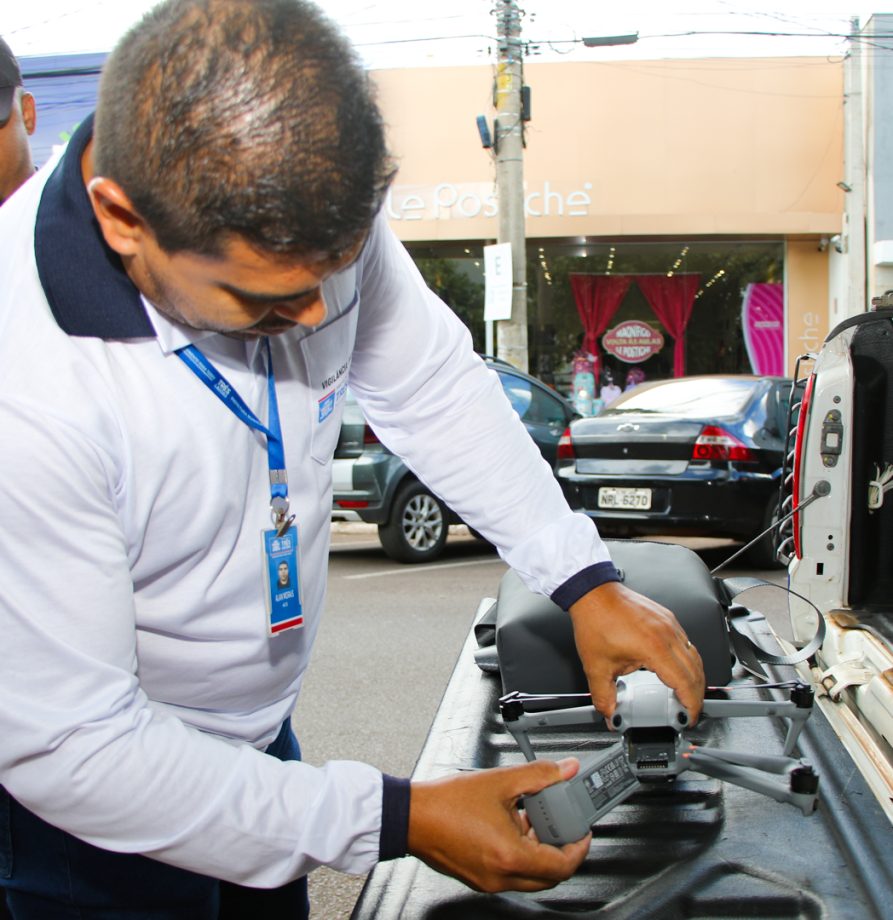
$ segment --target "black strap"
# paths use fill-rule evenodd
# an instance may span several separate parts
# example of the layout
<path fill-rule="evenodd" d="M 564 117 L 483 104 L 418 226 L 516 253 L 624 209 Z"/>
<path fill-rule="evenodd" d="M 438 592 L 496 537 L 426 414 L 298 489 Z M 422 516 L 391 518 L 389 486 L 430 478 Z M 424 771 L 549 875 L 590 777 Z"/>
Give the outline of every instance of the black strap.
<path fill-rule="evenodd" d="M 746 670 L 762 679 L 769 679 L 759 662 L 774 665 L 794 665 L 810 658 L 823 644 L 826 632 L 825 619 L 815 607 L 817 615 L 818 625 L 815 635 L 795 653 L 790 655 L 777 655 L 764 649 L 737 628 L 732 617 L 727 617 L 730 642 L 735 655 Z M 725 596 L 726 605 L 729 609 L 734 598 L 747 590 L 757 587 L 773 587 L 784 591 L 809 603 L 806 599 L 784 587 L 756 578 L 743 576 L 717 580 Z"/>

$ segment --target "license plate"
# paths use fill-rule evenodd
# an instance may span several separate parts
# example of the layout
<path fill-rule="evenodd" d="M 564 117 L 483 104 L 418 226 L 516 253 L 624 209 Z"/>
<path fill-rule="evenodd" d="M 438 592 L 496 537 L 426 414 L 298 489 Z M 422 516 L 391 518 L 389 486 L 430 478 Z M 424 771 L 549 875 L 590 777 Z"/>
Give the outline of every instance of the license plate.
<path fill-rule="evenodd" d="M 645 488 L 600 487 L 598 493 L 598 508 L 606 509 L 650 510 L 652 501 L 652 489 Z"/>

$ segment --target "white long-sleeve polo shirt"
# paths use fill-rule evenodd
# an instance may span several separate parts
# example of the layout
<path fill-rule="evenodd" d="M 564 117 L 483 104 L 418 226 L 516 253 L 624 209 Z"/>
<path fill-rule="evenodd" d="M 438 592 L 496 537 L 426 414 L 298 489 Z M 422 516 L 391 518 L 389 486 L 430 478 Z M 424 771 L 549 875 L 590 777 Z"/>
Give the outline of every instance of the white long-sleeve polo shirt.
<path fill-rule="evenodd" d="M 254 886 L 277 886 L 322 864 L 353 872 L 367 872 L 379 857 L 384 792 L 381 772 L 365 764 L 333 761 L 321 768 L 277 760 L 262 753 L 294 708 L 324 603 L 331 503 L 331 464 L 347 381 L 382 440 L 474 527 L 488 536 L 532 588 L 568 602 L 614 574 L 607 552 L 589 518 L 570 512 L 552 475 L 503 395 L 497 379 L 472 352 L 466 329 L 426 286 L 382 218 L 378 220 L 357 263 L 324 283 L 328 319 L 315 331 L 295 330 L 270 339 L 292 504 L 299 530 L 304 627 L 270 639 L 265 611 L 261 532 L 271 526 L 266 442 L 218 401 L 175 354 L 177 347 L 195 342 L 263 421 L 267 418 L 266 368 L 260 344 L 180 327 L 144 303 L 99 235 L 80 176 L 80 154 L 90 137 L 90 121 L 74 136 L 66 156 L 31 180 L 0 211 L 0 621 L 6 653 L 0 675 L 0 785 L 42 818 L 102 848 L 144 854 L 191 870 Z"/>

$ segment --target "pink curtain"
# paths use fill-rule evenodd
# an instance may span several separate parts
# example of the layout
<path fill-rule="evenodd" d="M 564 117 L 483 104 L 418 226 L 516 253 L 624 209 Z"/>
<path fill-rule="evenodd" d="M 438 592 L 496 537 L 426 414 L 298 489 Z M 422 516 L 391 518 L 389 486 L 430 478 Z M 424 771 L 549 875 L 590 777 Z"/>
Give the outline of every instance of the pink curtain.
<path fill-rule="evenodd" d="M 569 278 L 584 331 L 583 349 L 596 356 L 600 355 L 598 342 L 623 300 L 632 280 L 630 276 L 612 275 L 570 274 Z"/>
<path fill-rule="evenodd" d="M 685 370 L 685 331 L 690 318 L 696 293 L 699 287 L 700 274 L 681 274 L 669 277 L 665 275 L 644 275 L 635 277 L 636 282 L 643 293 L 652 309 L 667 331 L 674 339 L 674 377 L 684 376 Z"/>

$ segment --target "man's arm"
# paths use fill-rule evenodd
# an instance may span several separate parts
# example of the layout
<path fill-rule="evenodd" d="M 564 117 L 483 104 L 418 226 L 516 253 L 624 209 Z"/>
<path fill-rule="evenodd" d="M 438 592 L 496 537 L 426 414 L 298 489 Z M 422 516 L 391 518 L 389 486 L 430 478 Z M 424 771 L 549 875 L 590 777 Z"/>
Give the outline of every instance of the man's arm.
<path fill-rule="evenodd" d="M 474 353 L 467 328 L 425 285 L 408 255 L 384 223 L 376 225 L 357 268 L 360 287 L 360 312 L 349 383 L 367 418 L 383 443 L 395 453 L 468 524 L 486 536 L 530 589 L 549 595 L 580 570 L 602 562 L 611 570 L 610 555 L 589 517 L 571 512 L 550 469 L 505 396 L 497 376 Z"/>
<path fill-rule="evenodd" d="M 464 519 L 488 538 L 530 589 L 549 596 L 572 615 L 579 652 L 600 710 L 613 712 L 613 679 L 642 665 L 657 672 L 679 695 L 693 713 L 699 713 L 703 691 L 703 671 L 699 659 L 672 612 L 617 584 L 618 574 L 591 518 L 571 511 L 554 476 L 505 397 L 498 380 L 472 352 L 469 334 L 457 317 L 428 290 L 405 251 L 382 221 L 375 227 L 360 263 L 361 311 L 350 382 L 377 435 Z"/>

